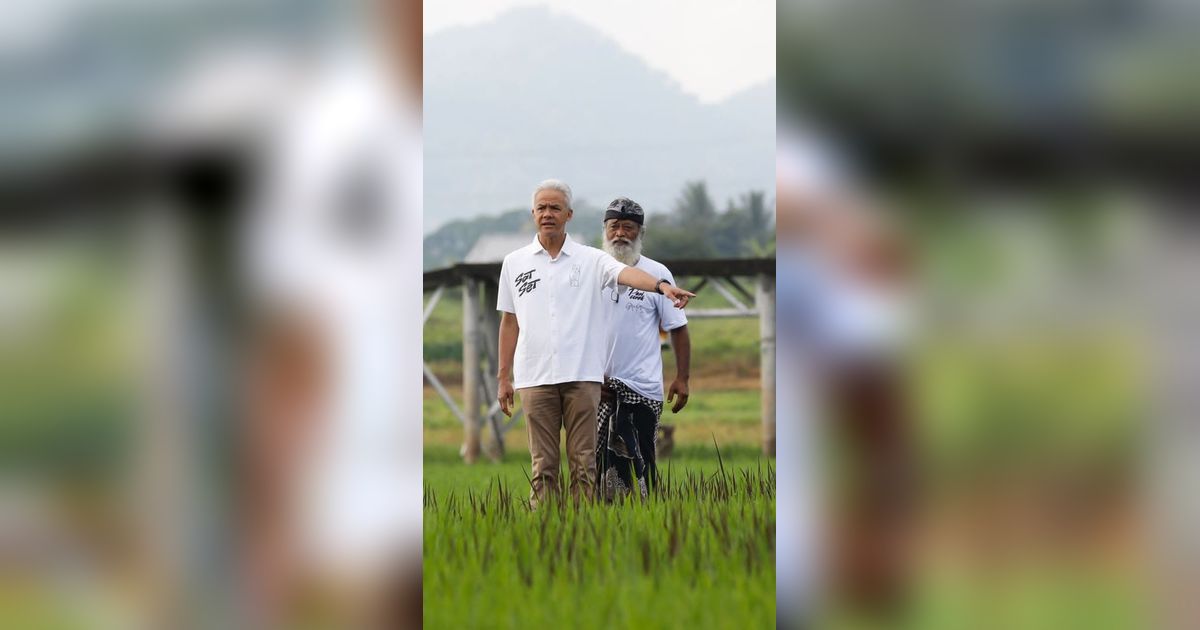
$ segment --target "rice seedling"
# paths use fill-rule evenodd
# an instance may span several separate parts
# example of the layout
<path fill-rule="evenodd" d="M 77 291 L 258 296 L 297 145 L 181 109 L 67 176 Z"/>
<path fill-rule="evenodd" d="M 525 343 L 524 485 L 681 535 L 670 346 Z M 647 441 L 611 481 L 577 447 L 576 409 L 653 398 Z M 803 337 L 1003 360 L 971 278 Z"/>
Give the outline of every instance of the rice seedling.
<path fill-rule="evenodd" d="M 495 474 L 484 486 L 424 487 L 424 558 L 425 626 L 431 628 L 547 627 L 606 628 L 634 626 L 708 628 L 772 626 L 775 619 L 775 471 L 771 462 L 733 464 L 718 457 L 717 468 L 686 461 L 663 466 L 660 490 L 645 501 L 633 494 L 611 503 L 571 500 L 567 493 L 553 494 L 535 510 L 528 507 L 528 485 Z"/>

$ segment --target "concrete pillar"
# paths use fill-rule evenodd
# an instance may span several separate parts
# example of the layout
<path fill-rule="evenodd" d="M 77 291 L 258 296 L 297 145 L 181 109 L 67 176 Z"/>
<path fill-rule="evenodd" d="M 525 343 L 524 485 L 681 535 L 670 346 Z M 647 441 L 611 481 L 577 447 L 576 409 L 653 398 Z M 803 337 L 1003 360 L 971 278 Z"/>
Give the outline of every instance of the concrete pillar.
<path fill-rule="evenodd" d="M 776 453 L 776 316 L 775 281 L 774 275 L 762 274 L 758 276 L 755 299 L 760 326 L 761 378 L 762 427 L 763 453 L 772 458 Z"/>

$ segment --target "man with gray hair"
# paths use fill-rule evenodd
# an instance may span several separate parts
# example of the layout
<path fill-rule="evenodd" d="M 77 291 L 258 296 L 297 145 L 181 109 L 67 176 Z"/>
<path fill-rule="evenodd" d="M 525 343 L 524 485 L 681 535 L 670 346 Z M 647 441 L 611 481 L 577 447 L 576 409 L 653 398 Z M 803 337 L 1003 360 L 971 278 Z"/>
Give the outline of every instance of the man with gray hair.
<path fill-rule="evenodd" d="M 656 440 L 663 405 L 663 369 L 660 345 L 660 330 L 670 334 L 676 361 L 676 375 L 667 392 L 667 402 L 675 401 L 671 412 L 676 413 L 686 405 L 689 397 L 690 340 L 686 317 L 681 310 L 674 308 L 661 296 L 628 286 L 606 288 L 605 293 L 616 306 L 611 327 L 605 380 L 598 416 L 599 427 L 596 453 L 601 491 L 606 500 L 635 487 L 644 499 L 657 485 Z M 640 205 L 624 196 L 610 202 L 604 217 L 604 250 L 620 262 L 673 283 L 673 276 L 664 265 L 643 255 L 644 213 Z"/>
<path fill-rule="evenodd" d="M 534 189 L 531 212 L 537 231 L 532 243 L 505 256 L 499 280 L 497 309 L 502 312 L 499 333 L 498 399 L 503 412 L 511 417 L 515 392 L 519 392 L 526 414 L 532 464 L 531 503 L 534 507 L 559 486 L 559 436 L 565 427 L 571 494 L 577 499 L 594 497 L 597 415 L 612 311 L 602 290 L 621 284 L 664 296 L 677 309 L 683 308 L 694 294 L 674 286 L 670 280 L 624 264 L 602 251 L 571 240 L 565 228 L 573 216 L 571 188 L 559 180 L 545 180 Z"/>

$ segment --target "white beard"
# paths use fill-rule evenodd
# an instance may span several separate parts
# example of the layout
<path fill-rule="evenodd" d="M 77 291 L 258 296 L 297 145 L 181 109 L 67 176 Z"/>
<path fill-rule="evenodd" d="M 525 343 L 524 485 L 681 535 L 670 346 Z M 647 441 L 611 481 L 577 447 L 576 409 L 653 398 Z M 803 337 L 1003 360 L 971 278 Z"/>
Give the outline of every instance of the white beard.
<path fill-rule="evenodd" d="M 629 266 L 635 266 L 641 256 L 642 250 L 642 238 L 640 234 L 631 244 L 617 244 L 607 239 L 604 240 L 603 247 L 604 251 L 620 262 Z"/>

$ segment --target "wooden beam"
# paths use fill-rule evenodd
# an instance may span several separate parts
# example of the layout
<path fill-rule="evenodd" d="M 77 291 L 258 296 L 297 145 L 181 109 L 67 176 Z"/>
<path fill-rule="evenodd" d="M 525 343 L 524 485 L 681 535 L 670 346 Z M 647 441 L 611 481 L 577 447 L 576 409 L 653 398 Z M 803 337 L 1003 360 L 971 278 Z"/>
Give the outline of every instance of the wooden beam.
<path fill-rule="evenodd" d="M 481 308 L 482 317 L 483 347 L 486 355 L 488 372 L 484 375 L 494 386 L 498 367 L 498 337 L 500 316 L 496 308 L 498 293 L 497 281 L 483 281 L 484 293 L 484 302 Z"/>
<path fill-rule="evenodd" d="M 734 276 L 724 276 L 723 280 L 731 286 L 747 302 L 754 302 L 756 297 L 748 291 L 738 282 Z"/>
<path fill-rule="evenodd" d="M 758 310 L 742 310 L 730 308 L 722 309 L 691 309 L 689 308 L 686 313 L 689 320 L 694 319 L 717 318 L 748 318 L 758 316 Z"/>
<path fill-rule="evenodd" d="M 514 411 L 513 415 L 504 422 L 502 428 L 502 433 L 506 433 L 520 420 L 523 415 L 523 407 Z"/>
<path fill-rule="evenodd" d="M 761 388 L 763 453 L 771 458 L 776 454 L 776 376 L 775 370 L 776 356 L 776 318 L 775 279 L 773 275 L 762 274 L 757 278 L 756 303 L 760 325 L 761 363 Z"/>
<path fill-rule="evenodd" d="M 198 379 L 185 368 L 194 360 L 187 352 L 189 344 L 198 344 L 198 331 L 190 320 L 197 306 L 187 252 L 188 237 L 177 215 L 163 211 L 144 214 L 139 223 L 135 251 L 138 328 L 143 333 L 138 339 L 138 393 L 137 435 L 132 452 L 136 503 L 137 542 L 142 562 L 136 567 L 140 578 L 153 587 L 154 598 L 146 612 L 148 621 L 169 627 L 186 617 L 192 557 L 196 551 L 198 506 L 194 501 L 197 486 L 196 406 Z"/>
<path fill-rule="evenodd" d="M 438 378 L 433 373 L 430 369 L 427 364 L 423 364 L 423 370 L 425 378 L 433 387 L 457 419 L 465 424 L 465 419 L 463 413 L 454 401 Z"/>
<path fill-rule="evenodd" d="M 493 380 L 482 374 L 481 367 L 480 393 L 485 405 L 492 401 L 490 406 L 488 406 L 481 419 L 481 423 L 491 429 L 492 441 L 482 450 L 494 461 L 498 461 L 503 455 L 503 444 L 499 421 L 496 416 L 498 414 L 499 404 L 497 398 L 498 394 Z"/>
<path fill-rule="evenodd" d="M 735 296 L 730 290 L 726 288 L 718 278 L 714 277 L 710 277 L 709 279 L 714 289 L 732 305 L 738 310 L 745 313 L 751 310 Z"/>
<path fill-rule="evenodd" d="M 445 289 L 445 285 L 439 285 L 426 304 L 425 310 L 424 310 L 422 323 L 424 327 L 443 294 Z"/>
<path fill-rule="evenodd" d="M 467 463 L 474 463 L 478 458 L 480 451 L 481 420 L 480 415 L 480 363 L 479 344 L 480 338 L 478 310 L 479 306 L 478 286 L 474 278 L 465 278 L 463 284 L 463 357 L 462 364 L 463 382 L 464 458 Z"/>
<path fill-rule="evenodd" d="M 504 454 L 503 431 L 501 426 L 496 377 L 498 369 L 498 346 L 499 316 L 496 307 L 498 292 L 498 286 L 496 280 L 480 280 L 483 290 L 483 302 L 480 309 L 480 323 L 486 370 L 481 377 L 485 392 L 485 404 L 491 404 L 485 415 L 485 420 L 492 429 L 493 440 L 489 448 L 489 455 L 495 460 L 501 459 Z"/>

